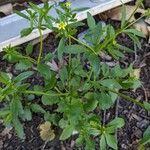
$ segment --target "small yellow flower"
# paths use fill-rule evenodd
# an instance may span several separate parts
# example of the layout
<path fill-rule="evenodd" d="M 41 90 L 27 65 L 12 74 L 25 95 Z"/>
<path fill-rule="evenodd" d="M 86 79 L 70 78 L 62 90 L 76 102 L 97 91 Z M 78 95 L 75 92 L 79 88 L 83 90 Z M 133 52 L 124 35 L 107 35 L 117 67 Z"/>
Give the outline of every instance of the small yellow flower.
<path fill-rule="evenodd" d="M 61 30 L 65 30 L 66 25 L 68 25 L 66 23 L 62 21 L 63 22 L 58 23 L 58 29 Z"/>
<path fill-rule="evenodd" d="M 65 4 L 67 8 L 70 8 L 71 6 L 71 2 L 66 2 Z"/>

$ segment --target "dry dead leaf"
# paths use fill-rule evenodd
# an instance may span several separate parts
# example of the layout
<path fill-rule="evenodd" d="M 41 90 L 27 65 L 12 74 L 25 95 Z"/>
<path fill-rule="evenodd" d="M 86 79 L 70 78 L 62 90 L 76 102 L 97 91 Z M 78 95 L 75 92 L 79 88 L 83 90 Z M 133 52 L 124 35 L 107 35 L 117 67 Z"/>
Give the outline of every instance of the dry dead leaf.
<path fill-rule="evenodd" d="M 139 31 L 141 31 L 145 36 L 149 36 L 150 35 L 148 30 L 148 26 L 144 19 L 142 19 L 140 20 L 133 25 L 133 27 Z"/>
<path fill-rule="evenodd" d="M 150 25 L 150 18 L 146 18 L 145 21 L 147 23 Z"/>
<path fill-rule="evenodd" d="M 43 141 L 52 141 L 55 137 L 54 129 L 53 131 L 51 128 L 51 123 L 47 121 L 46 122 L 40 125 L 40 131 L 41 129 L 40 134 L 40 136 Z"/>
<path fill-rule="evenodd" d="M 13 11 L 13 7 L 11 3 L 10 3 L 0 6 L 0 12 L 6 15 L 8 15 L 12 13 Z"/>
<path fill-rule="evenodd" d="M 117 7 L 117 8 L 110 10 L 106 12 L 99 16 L 106 19 L 107 17 L 107 19 L 110 18 L 110 19 L 120 21 L 122 18 L 122 7 Z M 134 11 L 136 7 L 137 6 L 133 6 L 127 5 L 125 7 L 127 13 L 126 14 L 126 20 L 128 20 L 131 15 Z M 138 8 L 136 12 L 136 13 L 140 13 L 141 14 L 145 13 L 145 10 L 140 8 Z M 130 21 L 131 21 L 131 22 L 135 20 L 135 16 L 133 16 Z"/>
<path fill-rule="evenodd" d="M 5 137 L 3 136 L 8 136 L 8 138 L 9 140 L 12 136 L 10 133 L 12 129 L 13 128 L 7 128 L 7 127 L 2 131 L 1 136 Z"/>
<path fill-rule="evenodd" d="M 141 69 L 140 68 L 138 69 L 134 69 L 133 72 L 130 73 L 130 76 L 136 79 L 139 79 L 140 77 L 140 73 Z"/>

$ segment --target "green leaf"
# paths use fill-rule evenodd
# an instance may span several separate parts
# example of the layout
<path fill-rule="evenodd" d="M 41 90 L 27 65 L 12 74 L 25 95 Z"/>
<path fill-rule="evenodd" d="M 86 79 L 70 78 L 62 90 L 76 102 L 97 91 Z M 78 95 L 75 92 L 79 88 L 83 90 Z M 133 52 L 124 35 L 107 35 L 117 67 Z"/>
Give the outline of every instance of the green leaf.
<path fill-rule="evenodd" d="M 122 88 L 120 84 L 114 79 L 105 79 L 99 82 L 99 83 L 104 86 L 110 88 L 114 88 L 121 89 Z"/>
<path fill-rule="evenodd" d="M 62 60 L 63 54 L 63 50 L 65 46 L 65 40 L 66 39 L 62 38 L 59 43 L 57 51 L 59 61 L 60 60 Z"/>
<path fill-rule="evenodd" d="M 143 135 L 145 138 L 149 138 L 150 141 L 150 125 L 145 131 Z"/>
<path fill-rule="evenodd" d="M 15 13 L 21 17 L 24 18 L 28 20 L 30 20 L 30 18 L 25 14 L 19 11 L 16 11 L 15 9 L 14 13 Z"/>
<path fill-rule="evenodd" d="M 24 71 L 32 67 L 32 63 L 28 60 L 21 60 L 20 62 L 15 65 L 16 70 Z"/>
<path fill-rule="evenodd" d="M 115 40 L 116 36 L 115 30 L 113 26 L 109 24 L 108 26 L 107 24 L 107 33 L 109 36 L 109 37 L 113 39 L 114 38 Z M 106 38 L 106 40 L 107 40 L 107 39 Z"/>
<path fill-rule="evenodd" d="M 64 65 L 60 71 L 59 70 L 59 75 L 61 80 L 64 85 L 66 80 L 67 82 L 68 77 L 68 73 L 66 65 L 65 67 Z"/>
<path fill-rule="evenodd" d="M 0 72 L 0 82 L 7 85 L 9 83 L 10 79 L 10 78 L 7 73 L 4 72 Z"/>
<path fill-rule="evenodd" d="M 6 118 L 6 116 L 10 114 L 10 110 L 0 110 L 0 118 Z"/>
<path fill-rule="evenodd" d="M 44 120 L 47 121 L 48 121 L 57 126 L 58 126 L 59 121 L 61 118 L 60 114 L 51 114 L 50 112 L 46 112 L 44 115 Z"/>
<path fill-rule="evenodd" d="M 95 94 L 90 92 L 88 93 L 86 93 L 84 97 L 85 97 L 86 101 L 84 105 L 84 107 L 85 111 L 89 112 L 95 110 L 95 109 L 97 106 L 98 102 L 96 98 L 95 99 Z"/>
<path fill-rule="evenodd" d="M 88 59 L 92 67 L 93 71 L 95 77 L 98 77 L 100 72 L 100 61 L 99 57 L 98 57 L 94 54 L 90 54 L 88 57 Z"/>
<path fill-rule="evenodd" d="M 96 24 L 95 20 L 89 12 L 87 14 L 87 22 L 90 29 L 91 30 L 95 28 Z"/>
<path fill-rule="evenodd" d="M 49 66 L 45 64 L 38 64 L 37 68 L 40 73 L 46 80 L 50 80 L 51 78 L 51 71 Z"/>
<path fill-rule="evenodd" d="M 44 61 L 49 62 L 54 58 L 54 55 L 50 52 L 47 54 L 46 55 L 44 58 Z"/>
<path fill-rule="evenodd" d="M 75 142 L 77 147 L 82 146 L 83 142 L 84 144 L 84 140 L 83 136 L 80 135 L 76 140 Z"/>
<path fill-rule="evenodd" d="M 53 96 L 43 95 L 42 98 L 42 103 L 45 105 L 52 105 L 57 103 L 58 101 L 59 103 L 59 97 L 55 96 Z M 57 94 L 55 92 L 51 91 L 45 93 L 49 94 Z"/>
<path fill-rule="evenodd" d="M 30 84 L 29 83 L 25 83 L 23 84 L 19 85 L 21 84 L 18 85 L 20 86 L 16 85 L 18 92 L 22 93 L 21 92 L 23 93 L 23 92 L 27 90 L 28 87 L 29 89 Z"/>
<path fill-rule="evenodd" d="M 133 54 L 133 50 L 125 46 L 121 45 L 117 43 L 115 46 L 120 50 L 122 50 L 128 52 L 132 52 Z"/>
<path fill-rule="evenodd" d="M 14 82 L 17 82 L 15 83 L 20 82 L 28 78 L 32 75 L 33 75 L 33 72 L 31 71 L 28 71 L 24 72 L 18 75 L 14 80 Z"/>
<path fill-rule="evenodd" d="M 17 96 L 13 98 L 10 104 L 10 110 L 13 115 L 13 117 L 12 115 L 14 122 L 16 119 L 17 117 L 18 119 L 19 111 L 20 108 L 19 107 L 20 100 L 18 96 Z"/>
<path fill-rule="evenodd" d="M 21 34 L 21 37 L 24 37 L 28 35 L 32 32 L 33 29 L 31 28 L 26 28 L 22 30 L 20 34 Z"/>
<path fill-rule="evenodd" d="M 113 102 L 110 95 L 104 92 L 101 93 L 97 95 L 97 101 L 98 99 L 100 109 L 105 110 L 110 108 L 113 104 Z"/>
<path fill-rule="evenodd" d="M 108 49 L 108 51 L 112 56 L 114 59 L 118 60 L 119 58 L 123 58 L 124 57 L 123 53 L 118 50 L 114 50 L 117 48 L 113 48 L 113 51 L 112 49 Z"/>
<path fill-rule="evenodd" d="M 145 131 L 143 135 L 143 137 L 141 141 L 140 142 L 140 146 L 138 147 L 142 147 L 148 143 L 150 143 L 150 125 Z"/>
<path fill-rule="evenodd" d="M 87 135 L 85 138 L 85 150 L 94 150 L 95 148 L 95 141 L 93 140 Z"/>
<path fill-rule="evenodd" d="M 117 141 L 115 137 L 113 135 L 109 134 L 105 134 L 106 141 L 108 145 L 112 148 L 116 150 L 118 149 L 117 146 Z"/>
<path fill-rule="evenodd" d="M 19 120 L 19 119 L 16 118 L 14 122 L 13 120 L 13 124 L 16 132 L 19 138 L 24 139 L 25 139 L 25 135 L 24 131 L 23 126 Z"/>
<path fill-rule="evenodd" d="M 114 130 L 115 129 L 123 127 L 125 123 L 123 119 L 118 117 L 119 118 L 116 118 L 107 124 L 107 127 L 109 127 L 113 126 Z"/>
<path fill-rule="evenodd" d="M 32 119 L 32 114 L 30 109 L 29 108 L 25 108 L 24 111 L 24 117 L 27 121 L 31 121 Z"/>
<path fill-rule="evenodd" d="M 64 128 L 68 125 L 68 121 L 66 121 L 63 117 L 61 120 L 60 118 L 59 125 L 60 128 Z"/>
<path fill-rule="evenodd" d="M 105 63 L 102 63 L 101 65 L 102 73 L 104 77 L 108 77 L 110 75 L 110 71 L 108 70 L 110 70 L 109 66 Z"/>
<path fill-rule="evenodd" d="M 136 46 L 137 44 L 137 46 L 140 50 L 142 46 L 141 45 L 142 42 L 140 40 L 137 36 L 132 34 L 133 33 L 126 33 L 131 39 L 134 43 Z"/>
<path fill-rule="evenodd" d="M 33 45 L 30 43 L 29 43 L 26 48 L 25 51 L 26 49 L 26 54 L 28 55 L 32 54 L 33 50 Z"/>
<path fill-rule="evenodd" d="M 146 102 L 143 102 L 145 109 L 150 112 L 150 103 Z"/>
<path fill-rule="evenodd" d="M 43 87 L 39 85 L 36 85 L 33 87 L 34 91 L 43 92 Z"/>
<path fill-rule="evenodd" d="M 36 5 L 31 2 L 29 2 L 30 6 L 34 11 L 39 13 L 40 14 L 42 10 L 41 8 L 40 8 Z"/>
<path fill-rule="evenodd" d="M 31 104 L 30 106 L 33 112 L 38 113 L 38 112 L 41 113 L 45 113 L 46 111 L 38 104 Z"/>
<path fill-rule="evenodd" d="M 72 133 L 74 130 L 74 126 L 72 125 L 68 125 L 63 131 L 60 137 L 60 140 L 65 140 L 69 138 L 72 134 Z"/>
<path fill-rule="evenodd" d="M 102 133 L 100 141 L 100 150 L 106 150 L 106 140 L 104 135 Z"/>
<path fill-rule="evenodd" d="M 126 20 L 126 8 L 124 4 L 122 6 L 122 15 L 121 24 L 121 28 L 123 28 L 125 24 Z"/>
<path fill-rule="evenodd" d="M 131 33 L 135 35 L 140 37 L 145 38 L 145 35 L 141 32 L 135 29 L 127 29 L 122 32 L 127 33 Z"/>
<path fill-rule="evenodd" d="M 130 78 L 121 82 L 121 86 L 125 89 L 126 87 L 126 89 L 133 88 L 131 89 L 136 89 L 141 86 L 141 82 L 137 79 Z"/>
<path fill-rule="evenodd" d="M 75 44 L 73 45 L 69 45 L 64 47 L 64 52 L 70 54 L 77 54 L 82 53 L 88 51 L 87 48 L 84 47 L 80 45 Z"/>

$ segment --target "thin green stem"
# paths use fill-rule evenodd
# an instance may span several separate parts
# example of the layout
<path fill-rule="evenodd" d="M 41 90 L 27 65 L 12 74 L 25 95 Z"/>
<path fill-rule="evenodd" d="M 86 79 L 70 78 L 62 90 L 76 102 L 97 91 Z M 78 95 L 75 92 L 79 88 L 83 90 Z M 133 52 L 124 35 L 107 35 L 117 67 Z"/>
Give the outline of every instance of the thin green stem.
<path fill-rule="evenodd" d="M 116 35 L 117 37 L 121 32 L 122 34 L 123 30 L 125 30 L 130 27 L 138 21 L 142 19 L 144 16 L 145 18 L 145 14 L 143 14 L 143 15 L 139 17 L 139 18 L 127 25 L 126 23 L 126 26 L 117 32 Z"/>
<path fill-rule="evenodd" d="M 93 68 L 91 68 L 90 73 L 87 77 L 88 77 L 87 81 L 90 81 L 93 71 Z"/>
<path fill-rule="evenodd" d="M 69 67 L 71 67 L 71 54 L 69 54 Z M 69 39 L 69 45 L 71 45 L 71 38 L 69 37 L 68 41 Z"/>
<path fill-rule="evenodd" d="M 130 27 L 134 24 L 145 16 L 146 15 L 143 15 L 137 19 L 125 27 L 124 30 Z"/>
<path fill-rule="evenodd" d="M 37 63 L 38 62 L 34 59 L 33 58 L 24 56 L 24 58 L 28 59 L 29 61 L 33 63 Z"/>
<path fill-rule="evenodd" d="M 89 46 L 83 42 L 70 35 L 71 36 L 68 36 L 77 42 L 88 48 L 90 50 L 96 55 L 97 55 L 97 54 L 92 47 Z"/>
<path fill-rule="evenodd" d="M 67 83 L 68 84 L 69 92 L 71 89 L 70 85 L 71 75 L 71 68 L 72 70 L 71 65 L 71 61 L 72 57 L 70 53 L 69 55 L 69 75 Z M 69 45 L 71 45 L 71 37 L 69 37 L 68 41 L 69 39 Z"/>
<path fill-rule="evenodd" d="M 43 40 L 42 31 L 39 27 L 38 31 L 39 29 L 40 39 L 40 49 L 38 58 L 37 63 L 38 64 L 39 64 L 41 59 L 43 48 Z"/>
<path fill-rule="evenodd" d="M 57 96 L 66 96 L 70 93 L 64 93 L 54 94 L 44 93 L 46 92 L 34 91 L 27 90 L 23 93 L 30 94 L 41 95 L 52 96 L 50 97 Z"/>
<path fill-rule="evenodd" d="M 55 89 L 58 93 L 62 94 L 62 93 L 56 86 Z"/>

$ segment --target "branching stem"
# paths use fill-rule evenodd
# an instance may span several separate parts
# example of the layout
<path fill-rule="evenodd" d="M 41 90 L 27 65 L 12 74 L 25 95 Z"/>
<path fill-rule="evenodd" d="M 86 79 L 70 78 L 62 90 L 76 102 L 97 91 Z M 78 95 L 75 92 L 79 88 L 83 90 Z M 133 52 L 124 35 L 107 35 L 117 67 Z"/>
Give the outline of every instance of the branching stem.
<path fill-rule="evenodd" d="M 38 31 L 39 29 L 40 39 L 40 49 L 38 58 L 37 63 L 38 64 L 39 64 L 41 59 L 43 48 L 43 40 L 42 31 L 39 27 Z"/>
<path fill-rule="evenodd" d="M 27 90 L 23 93 L 30 94 L 41 95 L 52 96 L 50 97 L 61 96 L 67 96 L 68 94 L 69 93 L 64 93 L 54 94 L 44 93 L 46 92 L 34 91 Z"/>

